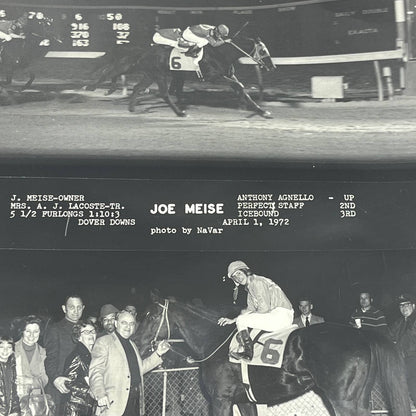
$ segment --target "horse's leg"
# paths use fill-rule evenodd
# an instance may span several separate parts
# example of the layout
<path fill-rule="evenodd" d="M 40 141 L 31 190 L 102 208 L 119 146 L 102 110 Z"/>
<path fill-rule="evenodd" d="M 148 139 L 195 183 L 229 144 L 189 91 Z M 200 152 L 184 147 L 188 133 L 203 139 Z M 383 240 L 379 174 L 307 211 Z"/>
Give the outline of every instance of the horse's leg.
<path fill-rule="evenodd" d="M 145 90 L 152 84 L 153 80 L 149 75 L 143 72 L 144 73 L 141 73 L 142 77 L 141 79 L 133 88 L 132 95 L 131 93 L 129 104 L 129 111 L 134 113 L 137 97 L 139 93 Z"/>
<path fill-rule="evenodd" d="M 182 96 L 185 79 L 185 77 L 183 73 L 179 71 L 175 71 L 177 72 L 173 72 L 173 76 L 171 82 L 168 93 L 171 95 L 175 95 L 180 103 L 184 102 L 183 101 L 183 94 Z"/>
<path fill-rule="evenodd" d="M 177 115 L 181 117 L 182 117 L 186 116 L 186 112 L 182 110 L 181 111 L 173 101 L 172 98 L 169 93 L 168 89 L 168 84 L 167 77 L 162 75 L 157 78 L 157 81 L 160 94 L 165 101 L 175 113 Z"/>
<path fill-rule="evenodd" d="M 110 87 L 105 94 L 107 96 L 111 95 L 113 93 L 117 90 L 117 76 L 115 76 L 111 78 L 111 83 Z"/>
<path fill-rule="evenodd" d="M 98 79 L 85 87 L 86 91 L 95 91 L 98 86 L 103 83 L 109 78 L 113 79 L 115 76 L 116 80 L 119 73 L 119 72 L 116 67 L 112 65 L 108 65 L 107 67 L 103 69 L 101 74 Z"/>
<path fill-rule="evenodd" d="M 336 416 L 365 416 L 369 415 L 369 412 L 361 413 L 358 412 L 357 403 L 352 400 L 344 400 L 337 398 L 331 398 L 326 396 L 324 400 L 324 404 L 326 402 L 327 407 L 331 407 L 332 412 Z M 327 405 L 329 401 L 329 406 Z"/>
<path fill-rule="evenodd" d="M 244 85 L 237 79 L 235 75 L 233 75 L 229 77 L 228 76 L 224 76 L 225 79 L 230 82 L 231 86 L 238 96 L 244 99 L 248 106 L 250 108 L 257 112 L 260 115 L 265 118 L 273 118 L 270 112 L 262 109 L 258 104 L 254 102 L 254 101 L 244 89 Z"/>
<path fill-rule="evenodd" d="M 16 104 L 16 102 L 12 94 L 10 94 L 7 90 L 7 89 L 2 86 L 0 86 L 0 96 L 4 94 L 4 96 L 6 100 L 5 104 L 7 105 L 11 105 Z"/>
<path fill-rule="evenodd" d="M 29 79 L 21 89 L 22 92 L 24 90 L 30 88 L 35 78 L 35 74 L 31 72 L 29 74 Z"/>
<path fill-rule="evenodd" d="M 13 76 L 13 73 L 8 72 L 6 75 L 6 79 L 4 84 L 2 85 L 11 85 Z"/>
<path fill-rule="evenodd" d="M 251 403 L 238 403 L 238 408 L 241 415 L 242 416 L 258 416 L 257 406 L 255 404 Z"/>
<path fill-rule="evenodd" d="M 212 399 L 211 403 L 213 416 L 233 416 L 232 405 L 233 407 L 232 401 L 228 398 L 217 397 Z"/>

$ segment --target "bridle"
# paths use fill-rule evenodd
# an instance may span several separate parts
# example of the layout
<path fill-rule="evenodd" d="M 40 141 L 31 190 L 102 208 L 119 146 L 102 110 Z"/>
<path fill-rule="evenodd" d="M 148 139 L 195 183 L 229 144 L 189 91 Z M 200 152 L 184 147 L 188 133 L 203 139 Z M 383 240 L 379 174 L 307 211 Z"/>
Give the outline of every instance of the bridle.
<path fill-rule="evenodd" d="M 251 40 L 254 44 L 253 48 L 249 53 L 245 51 L 237 45 L 232 41 L 229 42 L 230 46 L 231 45 L 242 53 L 247 57 L 254 61 L 257 64 L 262 68 L 267 67 L 263 59 L 263 57 L 270 56 L 270 55 L 261 56 L 259 52 L 259 48 L 261 50 L 267 51 L 267 48 L 264 43 L 259 40 L 256 40 L 251 38 L 247 38 L 245 39 Z"/>
<path fill-rule="evenodd" d="M 156 350 L 157 340 L 164 323 L 166 323 L 167 329 L 167 337 L 166 341 L 170 343 L 179 341 L 177 340 L 170 339 L 171 331 L 168 313 L 169 305 L 169 300 L 165 299 L 163 304 L 158 302 L 155 304 L 162 308 L 161 318 L 157 329 L 155 335 L 151 341 L 151 350 L 154 351 Z M 186 356 L 181 353 L 177 351 L 171 346 L 170 350 L 180 356 L 186 359 L 188 363 L 200 363 L 205 361 L 211 358 L 217 351 L 221 349 L 224 344 L 229 340 L 236 331 L 235 328 L 228 336 L 217 348 L 206 357 L 202 359 L 197 360 L 189 356 Z M 149 311 L 146 315 L 150 315 Z"/>
<path fill-rule="evenodd" d="M 168 315 L 169 300 L 165 298 L 164 305 L 158 302 L 159 303 L 155 303 L 162 308 L 162 312 L 160 321 L 156 332 L 154 337 L 151 341 L 151 345 L 153 350 L 154 350 L 159 335 L 164 323 L 166 322 L 167 330 L 167 340 L 169 343 L 171 332 L 171 330 Z"/>

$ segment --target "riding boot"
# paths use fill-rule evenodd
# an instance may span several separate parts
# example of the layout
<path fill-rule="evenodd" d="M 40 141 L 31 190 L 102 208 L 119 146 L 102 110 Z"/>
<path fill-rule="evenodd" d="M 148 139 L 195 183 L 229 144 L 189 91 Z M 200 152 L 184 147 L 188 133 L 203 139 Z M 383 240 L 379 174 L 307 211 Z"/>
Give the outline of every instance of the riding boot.
<path fill-rule="evenodd" d="M 253 357 L 253 342 L 250 337 L 250 336 L 247 329 L 240 331 L 237 335 L 237 339 L 239 343 L 244 349 L 244 351 L 240 353 L 241 352 L 230 352 L 230 356 L 233 358 L 238 360 L 243 359 L 249 361 L 251 361 Z"/>
<path fill-rule="evenodd" d="M 193 58 L 197 57 L 201 49 L 195 45 L 194 45 L 186 52 L 185 53 L 186 56 L 195 57 Z"/>

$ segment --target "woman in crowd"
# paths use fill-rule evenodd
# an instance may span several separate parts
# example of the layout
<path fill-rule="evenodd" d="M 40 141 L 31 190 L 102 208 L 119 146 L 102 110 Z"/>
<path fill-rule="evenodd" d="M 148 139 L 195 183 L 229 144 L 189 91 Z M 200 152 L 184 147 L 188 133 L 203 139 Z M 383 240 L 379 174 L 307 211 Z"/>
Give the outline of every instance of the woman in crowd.
<path fill-rule="evenodd" d="M 24 396 L 30 393 L 37 394 L 41 394 L 41 388 L 44 388 L 48 382 L 48 377 L 46 373 L 44 363 L 46 356 L 45 349 L 38 344 L 39 337 L 41 332 L 41 319 L 32 315 L 21 319 L 19 327 L 19 331 L 20 339 L 16 342 L 15 349 L 17 379 L 16 377 L 17 392 L 20 399 Z"/>
<path fill-rule="evenodd" d="M 88 377 L 91 358 L 91 351 L 96 339 L 96 329 L 95 324 L 89 321 L 81 321 L 74 325 L 72 334 L 76 345 L 74 349 L 66 359 L 64 369 L 64 375 L 71 380 L 66 384 L 70 392 L 68 400 L 65 404 L 65 416 L 91 416 L 94 411 L 95 400 L 90 396 L 89 391 Z"/>
<path fill-rule="evenodd" d="M 16 383 L 16 362 L 14 352 L 14 342 L 12 337 L 6 336 L 0 336 L 0 416 L 16 416 L 20 415 L 20 409 L 19 398 L 17 394 Z"/>

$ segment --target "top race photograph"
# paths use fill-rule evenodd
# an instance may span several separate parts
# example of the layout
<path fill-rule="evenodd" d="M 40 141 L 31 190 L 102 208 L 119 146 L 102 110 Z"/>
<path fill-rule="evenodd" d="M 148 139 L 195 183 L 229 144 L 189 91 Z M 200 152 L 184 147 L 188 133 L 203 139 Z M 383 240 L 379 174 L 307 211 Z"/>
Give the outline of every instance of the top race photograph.
<path fill-rule="evenodd" d="M 289 1 L 231 0 L 221 1 L 185 0 L 169 1 L 124 0 L 120 1 L 70 0 L 2 0 L 0 4 L 0 103 L 2 115 L 1 158 L 10 160 L 17 157 L 78 158 L 161 160 L 253 160 L 265 162 L 348 163 L 370 163 L 411 162 L 415 156 L 413 141 L 416 128 L 413 113 L 416 90 L 416 31 L 413 0 L 324 0 Z"/>

